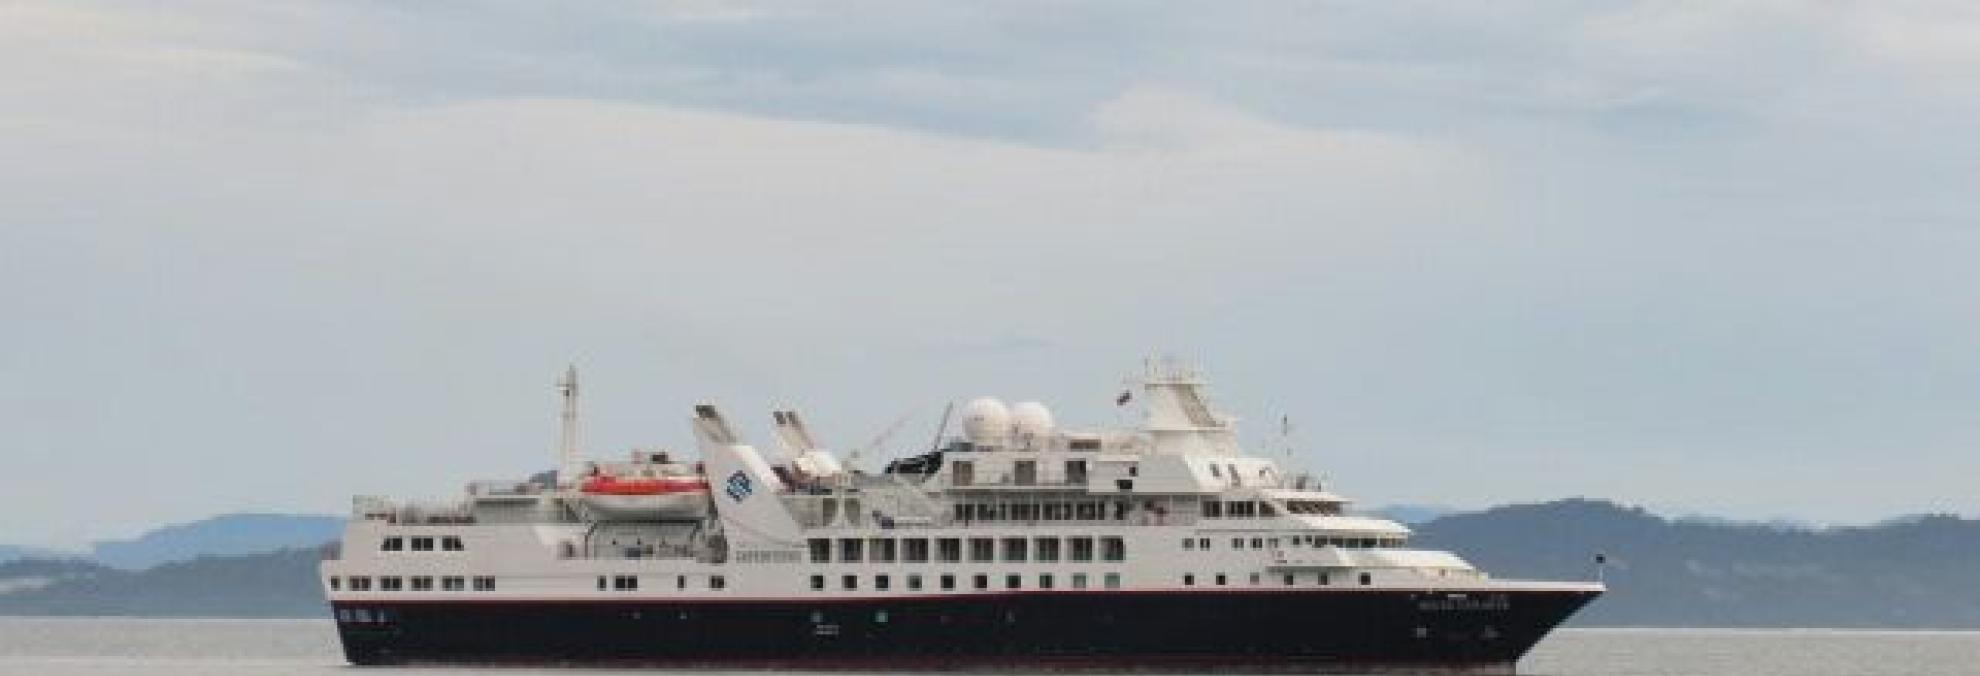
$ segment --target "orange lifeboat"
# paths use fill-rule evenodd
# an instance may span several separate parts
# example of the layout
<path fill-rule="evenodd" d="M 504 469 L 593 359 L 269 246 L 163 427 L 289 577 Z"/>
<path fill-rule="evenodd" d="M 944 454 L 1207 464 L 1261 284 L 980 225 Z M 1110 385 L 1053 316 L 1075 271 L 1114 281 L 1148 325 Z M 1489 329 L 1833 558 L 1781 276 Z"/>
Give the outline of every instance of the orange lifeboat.
<path fill-rule="evenodd" d="M 700 492 L 705 494 L 709 489 L 707 480 L 697 477 L 625 478 L 605 475 L 589 478 L 581 484 L 580 489 L 584 493 L 598 495 L 641 496 Z"/>
<path fill-rule="evenodd" d="M 662 519 L 701 518 L 709 511 L 709 485 L 704 478 L 697 476 L 619 476 L 600 474 L 585 479 L 579 486 L 583 502 L 600 519 L 640 521 Z"/>

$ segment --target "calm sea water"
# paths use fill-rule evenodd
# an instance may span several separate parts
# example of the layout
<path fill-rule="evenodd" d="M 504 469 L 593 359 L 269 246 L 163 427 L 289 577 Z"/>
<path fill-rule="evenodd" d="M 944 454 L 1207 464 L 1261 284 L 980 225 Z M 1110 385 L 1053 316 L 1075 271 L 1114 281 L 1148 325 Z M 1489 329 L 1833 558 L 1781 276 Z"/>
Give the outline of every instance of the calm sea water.
<path fill-rule="evenodd" d="M 1980 673 L 1980 632 L 1897 632 L 1806 630 L 1774 631 L 1716 630 L 1566 630 L 1555 633 L 1521 664 L 1521 673 L 1542 676 L 1971 676 Z M 431 675 L 474 672 L 466 669 L 355 669 L 342 664 L 330 623 L 320 621 L 77 619 L 0 618 L 0 674 L 62 676 L 224 676 L 282 674 L 362 676 Z M 547 671 L 503 669 L 502 676 L 542 674 L 610 674 L 606 671 Z"/>

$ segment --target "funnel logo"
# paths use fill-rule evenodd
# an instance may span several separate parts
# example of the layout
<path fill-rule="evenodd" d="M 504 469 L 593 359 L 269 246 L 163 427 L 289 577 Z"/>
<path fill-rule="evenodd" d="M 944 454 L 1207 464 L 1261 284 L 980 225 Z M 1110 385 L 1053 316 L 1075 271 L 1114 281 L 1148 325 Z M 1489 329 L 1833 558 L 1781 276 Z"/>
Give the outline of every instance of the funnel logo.
<path fill-rule="evenodd" d="M 750 479 L 742 470 L 737 470 L 728 477 L 725 490 L 726 494 L 736 502 L 740 502 L 752 493 L 753 487 Z"/>

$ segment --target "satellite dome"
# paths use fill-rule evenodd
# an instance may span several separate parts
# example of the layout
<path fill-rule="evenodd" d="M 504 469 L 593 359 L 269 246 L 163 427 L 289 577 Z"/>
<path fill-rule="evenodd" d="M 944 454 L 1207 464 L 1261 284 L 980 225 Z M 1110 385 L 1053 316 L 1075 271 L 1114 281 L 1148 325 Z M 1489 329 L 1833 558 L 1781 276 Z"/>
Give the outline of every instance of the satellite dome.
<path fill-rule="evenodd" d="M 1011 431 L 1011 411 L 1002 401 L 991 397 L 980 397 L 969 401 L 962 409 L 962 428 L 965 436 L 970 442 L 980 443 L 1002 441 Z"/>
<path fill-rule="evenodd" d="M 1012 405 L 1011 412 L 1015 433 L 1021 439 L 1044 439 L 1052 434 L 1055 426 L 1052 414 L 1044 404 L 1033 400 Z"/>

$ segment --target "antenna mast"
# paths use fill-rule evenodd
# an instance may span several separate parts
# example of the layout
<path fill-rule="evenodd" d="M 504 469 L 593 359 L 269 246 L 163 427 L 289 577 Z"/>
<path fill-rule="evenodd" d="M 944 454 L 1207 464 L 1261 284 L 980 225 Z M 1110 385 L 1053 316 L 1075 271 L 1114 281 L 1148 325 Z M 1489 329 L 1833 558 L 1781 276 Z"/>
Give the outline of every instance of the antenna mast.
<path fill-rule="evenodd" d="M 562 379 L 557 384 L 557 388 L 562 398 L 561 425 L 560 432 L 558 484 L 573 485 L 577 482 L 578 466 L 578 385 L 577 373 L 574 363 L 568 367 Z"/>

